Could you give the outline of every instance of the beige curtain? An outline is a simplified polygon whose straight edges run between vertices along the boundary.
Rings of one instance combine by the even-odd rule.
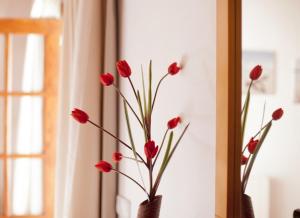
[[[66,0],[64,3],[64,25],[62,59],[62,67],[60,93],[60,105],[59,132],[57,152],[56,203],[55,218],[81,218],[85,217],[92,218],[103,217],[107,218],[114,217],[116,180],[114,175],[101,176],[93,166],[101,158],[106,159],[110,158],[112,150],[115,150],[115,142],[106,136],[101,137],[98,130],[88,124],[81,125],[73,121],[69,114],[71,110],[75,107],[81,108],[87,112],[92,120],[103,125],[112,132],[116,132],[116,95],[109,90],[101,91],[98,79],[99,73],[103,71],[113,70],[114,63],[116,59],[115,7],[113,1],[107,1]],[[100,149],[102,145],[105,145],[105,149]]]

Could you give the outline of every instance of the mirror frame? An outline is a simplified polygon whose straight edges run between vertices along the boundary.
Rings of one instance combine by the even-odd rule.
[[[216,103],[217,107],[216,111],[217,115],[216,132],[216,181],[215,185],[216,189],[215,196],[215,218],[240,218],[241,186],[240,176],[241,142],[241,138],[240,134],[241,128],[240,114],[241,108],[241,23],[241,0],[217,0],[217,92]]]

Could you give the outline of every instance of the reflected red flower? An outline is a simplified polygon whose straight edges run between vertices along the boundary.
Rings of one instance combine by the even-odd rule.
[[[75,108],[72,112],[72,117],[79,122],[84,124],[85,123],[89,120],[89,117],[87,113],[79,109]]]
[[[272,115],[272,119],[275,121],[280,119],[283,115],[284,112],[282,108],[278,108],[280,109],[275,110]]]
[[[248,144],[247,145],[247,146],[249,153],[253,154],[259,141],[260,140],[254,140],[254,138],[251,138]]]
[[[121,60],[117,62],[116,65],[119,75],[123,77],[129,77],[131,74],[131,69],[128,63],[124,60]]]
[[[151,159],[155,157],[158,151],[158,146],[155,146],[155,142],[152,140],[151,140],[147,142],[144,147],[144,151],[147,158],[147,159]]]
[[[101,161],[99,162],[94,166],[102,172],[105,172],[106,173],[111,171],[112,169],[112,165],[109,163],[105,161]]]
[[[178,73],[181,69],[181,67],[176,63],[178,62],[175,62],[171,64],[170,65],[168,68],[168,72],[170,75],[174,75]]]
[[[248,159],[247,157],[243,155],[241,159],[241,164],[244,165],[247,163]]]
[[[112,156],[113,161],[117,163],[117,162],[121,161],[123,157],[122,153],[118,152],[114,152]]]
[[[114,76],[110,73],[104,73],[106,74],[101,74],[100,76],[100,80],[101,84],[105,86],[109,86],[113,84],[114,82]]]
[[[181,122],[181,118],[179,116],[177,117],[176,117],[168,121],[168,127],[169,129],[173,129],[173,128],[177,127],[177,125]]]
[[[262,67],[259,65],[256,66],[251,70],[250,75],[250,79],[252,80],[256,80],[261,76],[263,68],[262,70]]]

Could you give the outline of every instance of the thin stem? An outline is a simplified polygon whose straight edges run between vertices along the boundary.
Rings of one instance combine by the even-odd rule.
[[[149,160],[149,173],[150,187],[150,192],[149,190],[150,194],[152,192],[153,184],[153,169],[152,160]]]
[[[134,86],[130,77],[128,77],[128,79],[129,81],[135,96],[135,97],[138,102],[138,97]]]
[[[147,194],[148,198],[150,198],[149,194],[148,193],[145,188],[134,179],[126,174],[118,170],[113,168],[112,170],[115,171],[115,172],[120,174],[126,177],[132,181],[137,185]]]
[[[272,123],[272,120],[271,120],[261,128],[253,137],[254,138],[255,138],[268,126],[271,121]]]
[[[245,151],[248,146],[247,146],[249,144],[246,144],[246,145],[243,149],[242,152],[243,155]]]
[[[263,110],[263,114],[260,127],[261,129],[263,126],[265,116],[266,106],[266,101],[265,99]],[[260,132],[259,137],[260,139],[261,134]]]
[[[140,119],[130,104],[127,100],[126,98],[120,90],[114,85],[113,86],[119,94],[124,100],[129,107],[130,109],[133,113],[141,126],[143,129],[143,125]]]
[[[153,111],[154,106],[156,99],[159,88],[162,82],[169,74],[168,73],[164,75],[160,80],[157,86],[154,97],[152,105],[151,112]]]
[[[165,133],[163,137],[163,140],[162,141],[158,152],[153,163],[153,169],[154,167],[156,162],[161,151],[164,144],[165,139],[169,130],[169,128],[168,128]]]
[[[125,156],[123,156],[123,158],[135,161],[141,163],[143,163],[143,161],[139,160],[137,160],[134,158],[129,157]]]
[[[246,171],[249,161],[250,157],[251,157],[251,153],[250,153],[247,158],[247,160],[245,164],[243,172],[242,180],[242,182],[245,175]]]
[[[126,143],[111,133],[97,124],[90,120],[87,121],[90,123],[101,130],[102,131],[106,133],[118,141],[126,147],[131,150],[132,150],[132,147],[130,146]],[[147,163],[145,161],[137,151],[136,154],[147,167]]]
[[[253,80],[251,80],[251,84],[250,82],[248,89],[247,94],[249,93],[253,83]],[[246,104],[244,103],[241,113],[242,115],[245,109]]]

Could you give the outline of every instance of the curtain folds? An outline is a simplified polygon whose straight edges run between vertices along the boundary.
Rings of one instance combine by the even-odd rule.
[[[112,71],[116,58],[116,51],[115,8],[114,1],[101,1],[68,0],[64,1],[64,24],[62,58],[62,68],[60,88],[59,121],[58,132],[57,161],[55,213],[55,218],[82,218],[115,217],[114,207],[115,203],[116,178],[114,174],[101,177],[94,167],[101,157],[110,161],[112,151],[115,147],[116,142],[104,135],[102,138],[98,130],[89,124],[82,125],[76,122],[71,118],[70,113],[74,107],[81,108],[89,114],[91,120],[104,126],[111,131],[116,133],[117,126],[116,113],[116,98],[115,93],[108,89],[101,93],[98,77],[100,72]],[[108,201],[101,201],[109,195]],[[102,145],[106,145],[104,149],[100,149]]]

